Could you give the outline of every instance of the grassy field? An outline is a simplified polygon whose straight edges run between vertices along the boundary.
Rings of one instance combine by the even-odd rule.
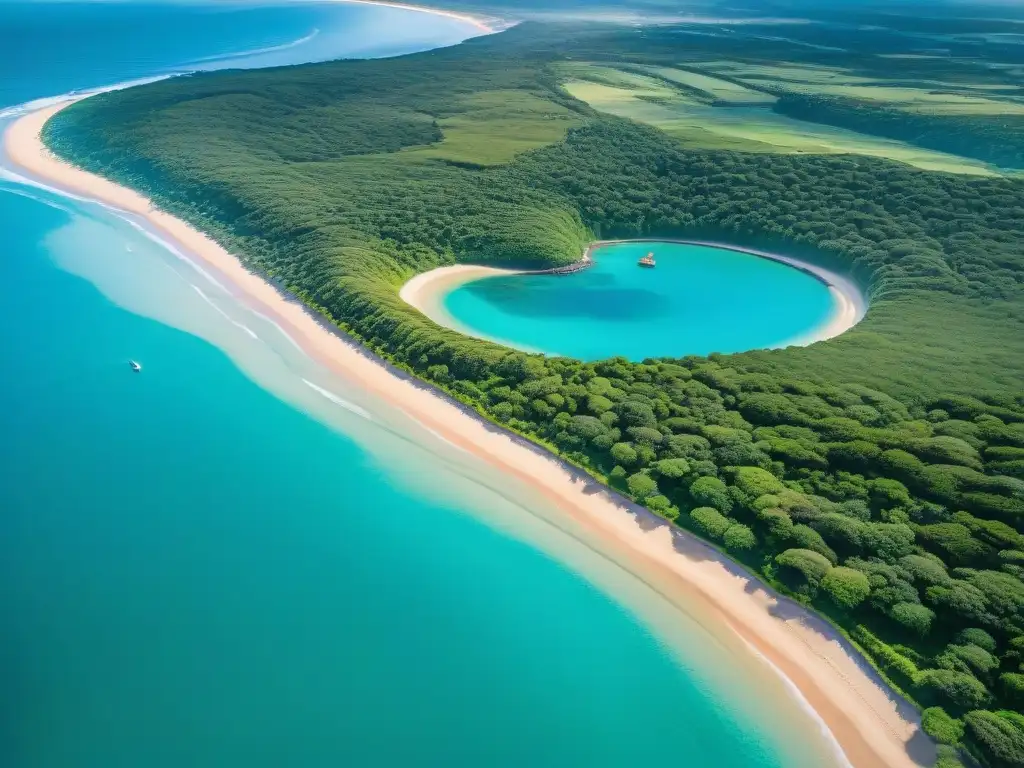
[[[792,118],[775,113],[766,106],[740,106],[737,102],[756,92],[719,79],[691,77],[685,85],[695,89],[698,83],[728,94],[734,101],[732,106],[709,105],[668,85],[666,72],[678,77],[682,70],[657,67],[646,68],[654,77],[597,65],[575,63],[558,71],[568,79],[562,85],[568,93],[599,111],[649,124],[671,135],[690,148],[788,154],[852,154],[890,159],[926,170],[984,176],[996,175],[996,171],[977,160],[915,147],[910,144]],[[798,69],[777,67],[789,71]]]
[[[509,162],[518,153],[550,144],[563,139],[569,129],[582,124],[579,115],[562,106],[521,91],[497,90],[466,95],[455,100],[452,109],[456,114],[436,120],[443,136],[440,142],[426,146],[404,149],[402,154],[411,159],[436,160],[480,166],[498,165]]]
[[[951,115],[1024,115],[1024,103],[1014,99],[1021,89],[1008,85],[928,80],[918,81],[911,85],[899,84],[857,75],[847,70],[821,67],[748,64],[737,62],[713,62],[705,65],[709,71],[722,74],[746,84],[774,91],[834,96],[876,102],[912,111]],[[991,98],[994,94],[1006,98]]]
[[[703,92],[716,101],[731,105],[770,104],[775,103],[776,97],[768,93],[739,85],[737,83],[692,71],[669,67],[644,67],[643,70],[663,79]]]

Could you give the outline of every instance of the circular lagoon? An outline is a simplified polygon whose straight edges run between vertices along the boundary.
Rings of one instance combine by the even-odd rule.
[[[860,319],[865,307],[857,288],[843,278],[799,262],[710,244],[652,241],[601,244],[593,250],[593,264],[589,268],[567,275],[517,273],[468,267],[433,286],[424,283],[408,300],[438,322],[468,334],[524,350],[591,360],[620,356],[634,360],[734,352],[809,343],[841,333]],[[653,252],[656,265],[644,267],[638,261]]]

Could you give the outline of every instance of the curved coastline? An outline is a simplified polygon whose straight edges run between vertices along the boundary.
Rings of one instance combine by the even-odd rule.
[[[839,336],[852,328],[862,320],[868,309],[867,297],[852,280],[833,271],[812,263],[777,253],[712,241],[663,238],[639,238],[631,240],[600,240],[589,245],[577,265],[588,260],[604,246],[633,242],[667,243],[700,246],[737,252],[782,263],[806,273],[821,282],[828,288],[834,304],[834,310],[825,321],[794,338],[785,340],[774,347],[805,346]],[[474,265],[453,265],[437,268],[414,276],[401,287],[400,298],[438,324],[468,335],[515,347],[530,352],[534,351],[488,336],[484,336],[463,324],[445,309],[443,299],[449,293],[460,286],[488,277],[543,273],[549,270],[520,270]]]
[[[150,201],[138,193],[78,169],[50,155],[38,135],[46,121],[73,99],[24,115],[9,128],[3,139],[8,158],[28,175],[64,192],[78,195],[140,218],[224,280],[241,300],[279,323],[312,357],[401,410],[456,447],[466,450],[546,497],[552,504],[620,554],[675,604],[702,611],[747,643],[792,682],[838,741],[850,763],[857,768],[882,765],[909,768],[920,763],[907,753],[921,744],[917,711],[885,686],[869,666],[828,623],[777,594],[718,551],[610,491],[542,449],[482,419],[418,381],[397,374],[365,350],[344,339],[338,330],[325,328],[322,320],[255,274],[213,240],[182,221],[155,208]]]
[[[330,0],[334,2],[343,2],[353,4],[375,5],[413,11],[423,12],[468,23],[476,27],[485,33],[493,33],[507,25],[499,24],[496,20],[457,12],[424,5],[402,3],[385,0]]]

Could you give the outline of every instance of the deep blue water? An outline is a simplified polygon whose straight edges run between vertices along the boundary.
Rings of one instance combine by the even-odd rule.
[[[443,308],[459,327],[477,335],[529,350],[593,360],[620,355],[638,361],[646,358],[725,353],[780,346],[796,341],[827,321],[836,307],[825,283],[785,264],[726,249],[661,242],[634,242],[602,247],[596,250],[594,267],[565,276],[538,275],[489,277],[458,286],[442,299]],[[652,251],[655,255],[655,268],[639,268],[638,259]]]
[[[690,766],[694,768],[809,768],[825,764],[803,719],[787,731],[787,701],[767,706],[742,665],[681,614],[672,621],[686,642],[669,644],[641,621],[640,599],[629,609],[608,593],[620,587],[641,594],[644,586],[617,570],[584,579],[590,550],[563,540],[533,507],[495,479],[302,357],[270,323],[237,305],[212,282],[138,229],[96,207],[0,178],[0,330],[0,681],[0,764],[6,768],[223,768],[227,766]],[[388,9],[323,5],[221,10],[190,6],[1,4],[0,105],[191,67],[236,52],[275,48],[246,63],[278,63],[345,54],[384,54],[454,42],[471,31],[453,21]],[[143,361],[143,374],[128,371],[128,358]],[[317,31],[307,45],[285,46]]]

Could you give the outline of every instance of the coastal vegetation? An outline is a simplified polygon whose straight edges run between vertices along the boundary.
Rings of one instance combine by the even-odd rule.
[[[59,155],[152,195],[162,205],[213,234],[248,264],[281,283],[379,353],[512,430],[539,442],[671,521],[709,540],[789,594],[831,617],[905,695],[925,707],[924,728],[942,747],[940,765],[955,765],[961,749],[989,768],[1024,765],[1024,249],[1024,180],[1009,172],[1023,137],[1014,113],[980,115],[933,108],[891,116],[908,94],[892,90],[884,99],[834,95],[837,87],[926,88],[938,80],[999,102],[1010,71],[941,58],[909,59],[898,83],[878,84],[892,51],[875,33],[845,31],[842,45],[803,45],[749,35],[698,35],[684,25],[648,29],[527,24],[441,51],[400,58],[188,76],[90,98],[63,111],[46,126],[45,140]],[[572,263],[593,238],[694,237],[782,250],[852,276],[872,303],[864,322],[838,339],[804,348],[675,359],[581,361],[524,354],[440,328],[400,300],[397,289],[413,274],[454,262],[538,267]],[[780,110],[808,125],[839,124],[865,138],[899,135],[905,146],[940,146],[986,174],[929,172],[881,153],[796,152],[793,140],[707,138],[701,126],[643,119],[635,107]],[[796,77],[834,93],[793,95]],[[786,36],[825,33],[786,29]]]

